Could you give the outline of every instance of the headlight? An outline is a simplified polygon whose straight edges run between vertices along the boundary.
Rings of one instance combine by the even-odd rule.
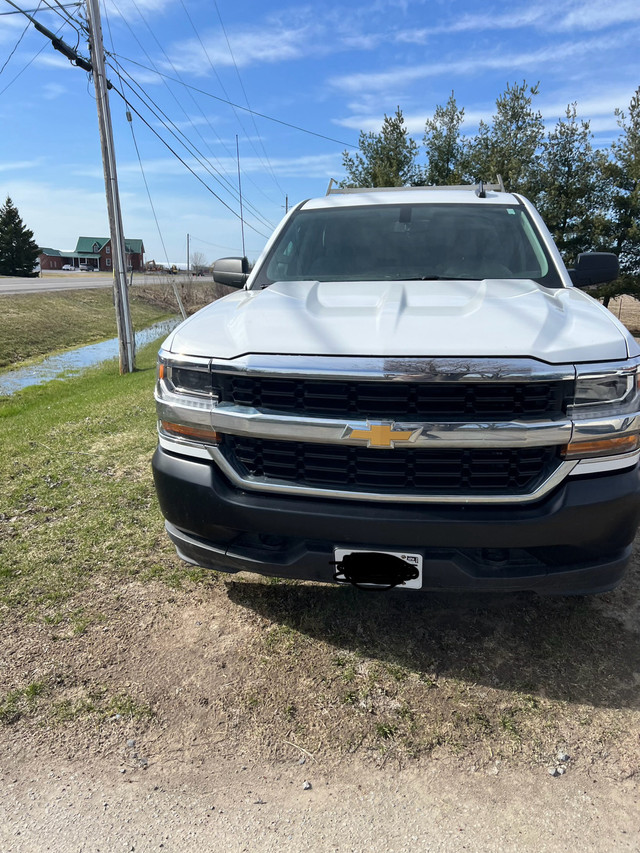
[[[212,374],[208,362],[198,363],[193,363],[178,361],[173,361],[166,358],[160,358],[158,364],[158,379],[164,381],[171,390],[176,393],[210,397],[214,395],[214,390],[212,382]]]
[[[197,444],[218,444],[219,436],[212,426],[212,412],[218,401],[218,394],[214,386],[209,359],[186,359],[172,358],[162,353],[158,362],[157,379],[155,396],[160,434],[182,443]]]
[[[640,405],[638,387],[638,364],[634,361],[614,364],[584,365],[578,366],[573,405],[568,409],[574,426],[571,442],[561,451],[566,459],[592,459],[636,453],[640,447],[639,429],[640,425],[639,415]]]
[[[577,380],[574,401],[574,406],[584,406],[624,404],[627,399],[636,392],[637,377],[635,368],[632,372],[580,377]]]

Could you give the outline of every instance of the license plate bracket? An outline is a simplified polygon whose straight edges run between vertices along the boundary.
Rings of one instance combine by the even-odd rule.
[[[423,555],[415,552],[344,548],[334,547],[335,580],[339,583],[355,585],[367,589],[422,589]],[[403,576],[403,570],[405,574],[404,579],[398,582],[398,578]],[[405,571],[398,561],[406,565]],[[393,558],[385,561],[386,557]]]

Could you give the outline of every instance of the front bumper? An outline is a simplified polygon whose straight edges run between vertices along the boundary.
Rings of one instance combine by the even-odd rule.
[[[596,593],[616,586],[624,572],[640,517],[640,472],[637,466],[618,473],[568,478],[550,494],[534,504],[487,506],[381,503],[270,495],[238,490],[229,483],[214,463],[177,456],[158,447],[153,459],[154,480],[168,531],[182,559],[209,568],[232,572],[247,570],[274,576],[327,582],[333,580],[333,547],[375,550],[409,550],[423,554],[423,590],[532,590],[549,593]]]

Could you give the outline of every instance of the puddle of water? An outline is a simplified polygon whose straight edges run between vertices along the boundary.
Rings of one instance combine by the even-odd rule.
[[[113,339],[75,349],[61,354],[48,357],[39,363],[0,374],[0,396],[6,396],[30,386],[43,384],[57,378],[66,378],[79,374],[82,370],[99,364],[110,359],[117,358],[119,354],[118,338]],[[178,318],[173,318],[155,324],[148,328],[135,333],[136,348],[139,348],[152,341],[168,334],[182,321]]]

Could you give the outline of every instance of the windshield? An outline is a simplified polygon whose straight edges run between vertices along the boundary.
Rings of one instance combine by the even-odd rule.
[[[532,279],[551,288],[563,285],[523,207],[517,205],[439,204],[398,204],[300,210],[294,215],[276,241],[257,276],[254,286],[264,286],[279,281],[311,280],[316,281],[420,280],[445,279]]]

